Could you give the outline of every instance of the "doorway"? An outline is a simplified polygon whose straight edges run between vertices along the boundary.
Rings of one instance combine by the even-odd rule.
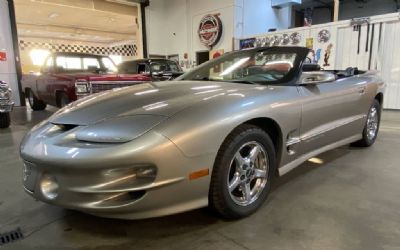
[[[205,62],[209,61],[209,51],[199,51],[197,52],[196,53],[196,64],[199,65]]]

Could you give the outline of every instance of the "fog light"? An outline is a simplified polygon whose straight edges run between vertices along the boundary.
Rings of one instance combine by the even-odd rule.
[[[55,177],[47,174],[46,174],[41,178],[40,185],[40,189],[42,193],[47,199],[51,200],[55,199],[58,195],[58,190],[59,186],[57,182]]]

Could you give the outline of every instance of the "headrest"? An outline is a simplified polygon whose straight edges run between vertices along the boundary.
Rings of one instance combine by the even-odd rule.
[[[313,71],[320,71],[321,69],[320,65],[315,63],[304,63],[302,68],[303,72],[306,71],[304,72]]]

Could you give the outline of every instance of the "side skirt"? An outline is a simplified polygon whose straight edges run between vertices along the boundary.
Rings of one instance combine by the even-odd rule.
[[[311,152],[303,155],[298,158],[295,160],[283,166],[278,169],[279,173],[279,177],[287,173],[293,169],[309,159],[322,153],[344,145],[349,144],[356,141],[361,139],[363,135],[359,134],[336,142],[325,146]]]

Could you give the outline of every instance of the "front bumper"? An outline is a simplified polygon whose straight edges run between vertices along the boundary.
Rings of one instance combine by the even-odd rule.
[[[150,132],[128,143],[116,144],[104,144],[74,143],[69,140],[73,133],[73,129],[68,135],[64,135],[59,139],[57,135],[44,139],[39,132],[24,139],[21,149],[21,155],[24,161],[24,189],[35,198],[44,202],[105,217],[134,219],[160,216],[189,210],[207,205],[208,199],[209,176],[191,182],[188,177],[192,172],[212,165],[211,157],[205,156],[187,159],[173,143],[163,136],[155,132]],[[57,197],[51,199],[43,192],[42,181],[46,176],[50,176],[58,183]],[[156,168],[155,175],[145,178],[136,178],[137,169]]]
[[[7,100],[1,99],[0,100],[0,113],[6,113],[11,112],[14,105],[14,102],[9,101],[11,100],[5,99]]]

